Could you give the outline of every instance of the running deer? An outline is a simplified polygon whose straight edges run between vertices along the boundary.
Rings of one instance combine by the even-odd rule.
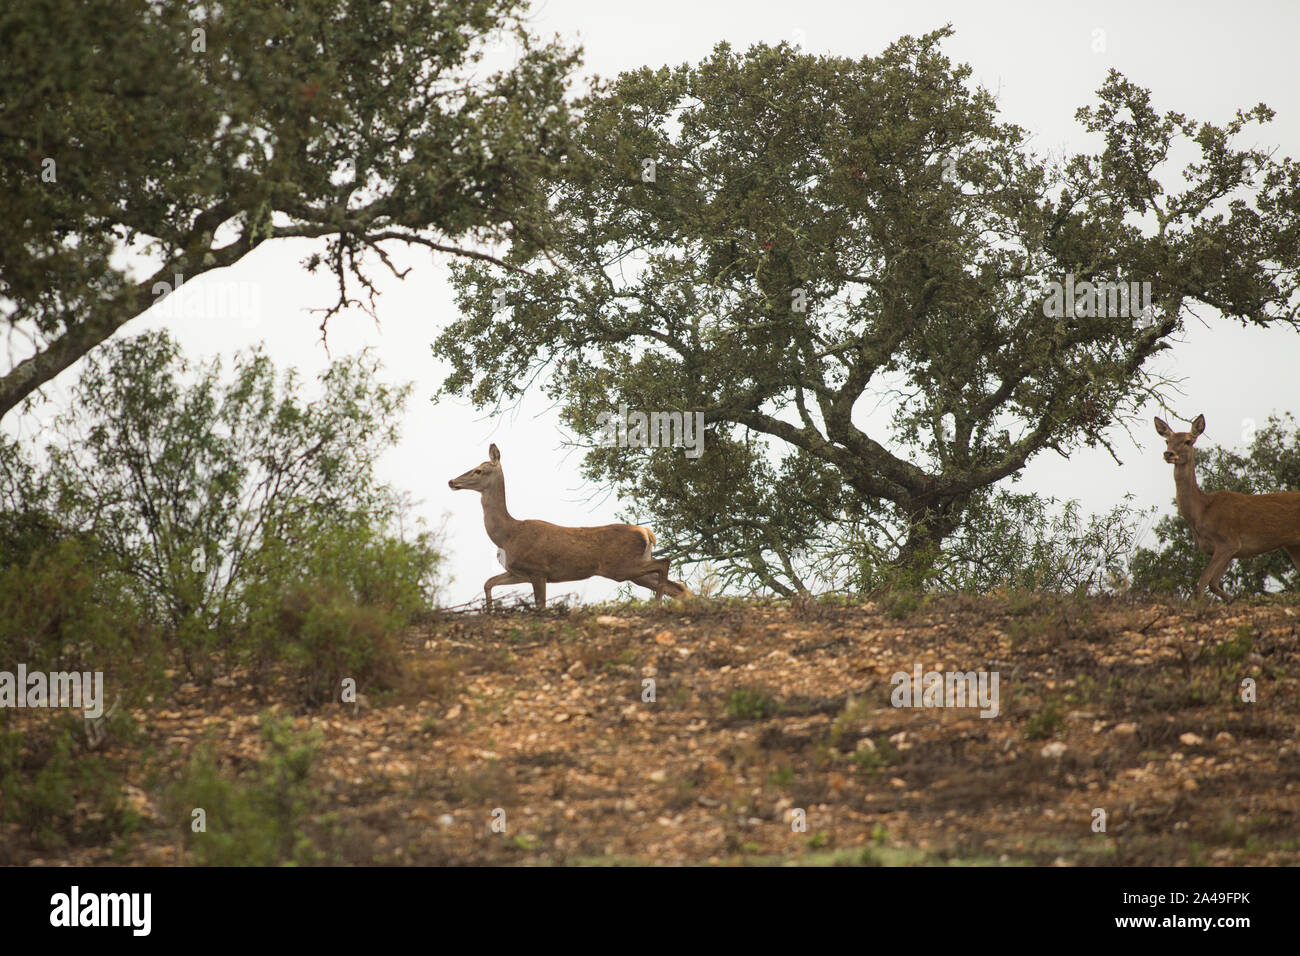
[[[484,586],[487,611],[492,609],[492,591],[495,586],[532,583],[537,610],[545,605],[547,583],[577,581],[600,575],[616,581],[630,581],[655,591],[657,604],[665,593],[674,598],[691,594],[683,584],[669,580],[669,560],[651,557],[656,537],[648,527],[620,524],[591,527],[566,527],[539,520],[516,520],[506,508],[504,478],[497,445],[490,445],[488,460],[448,482],[451,490],[469,489],[480,492],[487,535],[498,547],[498,557],[506,571],[487,580]]]
[[[1192,597],[1199,597],[1207,587],[1226,602],[1231,600],[1218,583],[1233,558],[1248,558],[1283,548],[1300,571],[1300,490],[1260,494],[1246,494],[1223,490],[1207,494],[1199,489],[1194,472],[1194,442],[1205,430],[1205,416],[1198,415],[1188,432],[1175,432],[1158,416],[1154,420],[1157,433],[1166,439],[1165,461],[1173,464],[1178,511],[1189,526],[1198,547],[1213,556],[1196,584]]]

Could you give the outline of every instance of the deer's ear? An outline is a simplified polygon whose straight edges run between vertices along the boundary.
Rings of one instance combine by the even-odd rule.
[[[1166,422],[1159,417],[1155,417],[1154,420],[1155,428],[1158,434],[1162,437],[1169,437],[1172,431]]]
[[[494,463],[499,463],[500,459],[500,453],[495,443],[490,445],[489,454],[490,460]]]
[[[1194,438],[1203,433],[1206,425],[1204,415],[1200,414],[1192,423],[1191,432]]]

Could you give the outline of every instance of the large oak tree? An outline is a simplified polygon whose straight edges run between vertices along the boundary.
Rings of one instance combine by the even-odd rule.
[[[1254,324],[1297,323],[1297,268],[1300,264],[1300,165],[1257,148],[1234,148],[1236,134],[1273,114],[1262,104],[1218,126],[1155,108],[1148,92],[1113,71],[1077,119],[1099,140],[1099,152],[1048,160],[1030,150],[1026,131],[997,117],[995,100],[941,53],[944,29],[854,61],[759,45],[742,54],[722,43],[700,64],[631,71],[583,99],[581,139],[553,186],[554,241],[545,252],[517,243],[505,256],[508,268],[473,261],[455,265],[463,316],[437,339],[434,352],[453,365],[443,390],[485,405],[511,400],[540,375],[578,433],[599,436],[598,416],[624,403],[636,410],[703,410],[708,427],[704,454],[593,445],[586,458],[587,476],[613,484],[687,560],[718,562],[727,575],[783,591],[802,587],[808,571],[873,556],[922,569],[996,483],[1016,475],[1035,454],[1107,443],[1115,426],[1161,388],[1149,365],[1197,308]],[[1147,316],[1052,315],[1045,290],[1068,279],[1150,284],[1152,304]],[[866,413],[882,400],[890,410],[889,424],[865,427]],[[1191,145],[1195,161],[1171,172],[1170,151]]]
[[[448,252],[485,236],[527,246],[544,222],[545,201],[538,178],[554,168],[569,123],[563,91],[577,54],[530,38],[522,18],[525,0],[230,0],[201,4],[172,0],[11,0],[0,7],[0,310],[8,332],[9,365],[0,376],[0,415],[5,413],[159,299],[160,285],[232,265],[269,238],[329,237],[325,253],[307,264],[332,269],[339,288],[333,312],[374,290],[362,265],[367,252],[387,265],[386,246],[405,241]],[[490,75],[481,61],[493,40],[518,43],[513,66]],[[150,265],[143,274],[127,269],[128,252]]]

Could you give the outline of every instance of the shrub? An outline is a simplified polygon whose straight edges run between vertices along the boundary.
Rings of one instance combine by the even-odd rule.
[[[279,374],[260,349],[236,356],[229,376],[216,361],[192,366],[166,332],[153,332],[107,344],[91,356],[74,390],[75,403],[50,429],[41,470],[17,443],[0,441],[0,547],[18,569],[0,581],[0,611],[17,619],[0,623],[0,641],[38,643],[47,655],[95,645],[138,653],[138,622],[149,620],[192,677],[208,680],[220,666],[251,666],[258,674],[285,658],[311,701],[325,699],[341,676],[376,678],[396,665],[395,631],[429,605],[438,561],[433,535],[404,531],[409,504],[372,475],[378,455],[394,442],[409,388],[380,383],[377,363],[364,354],[337,361],[321,376],[319,395],[305,401],[296,373]],[[25,606],[31,594],[42,595],[42,608]]]
[[[771,716],[779,712],[779,702],[763,688],[741,687],[731,691],[726,699],[724,706],[724,715],[730,718],[750,720],[756,720]]]
[[[408,541],[378,531],[369,524],[370,515],[355,515],[341,523],[325,523],[307,507],[298,520],[276,527],[250,565],[256,575],[245,592],[251,652],[256,666],[265,667],[275,660],[285,660],[302,701],[312,706],[338,699],[343,678],[354,678],[360,691],[395,689],[402,679],[398,633],[417,614],[429,608],[438,557],[427,534]]]
[[[140,816],[123,802],[120,771],[105,757],[84,752],[79,719],[60,715],[43,727],[29,732],[0,730],[0,820],[16,824],[42,849],[58,849],[70,845],[95,845],[113,837],[126,837],[139,827]],[[117,714],[113,719],[121,727],[129,720]]]
[[[290,723],[264,714],[260,732],[265,745],[263,756],[251,770],[238,778],[224,773],[210,746],[205,745],[194,755],[181,779],[169,788],[165,802],[172,817],[182,822],[186,845],[202,865],[231,866],[306,865],[324,862],[326,855],[304,829],[321,800],[309,779],[321,738],[317,730],[297,735]],[[194,809],[203,809],[205,830],[193,831]]]
[[[320,378],[319,394],[307,400],[295,372],[279,373],[259,348],[236,356],[227,375],[219,361],[191,365],[167,332],[152,332],[110,343],[93,353],[74,389],[74,405],[52,424],[44,451],[49,464],[41,473],[10,447],[0,457],[4,480],[16,488],[10,495],[36,518],[44,511],[59,514],[68,533],[94,532],[95,538],[132,578],[150,616],[166,629],[191,672],[204,672],[241,622],[246,608],[242,592],[254,579],[253,554],[275,544],[274,535],[291,525],[303,501],[319,514],[312,530],[321,531],[341,522],[354,530],[378,530],[401,509],[395,493],[372,477],[376,460],[397,438],[397,424],[410,387],[391,387],[378,380],[379,364],[364,354],[336,361]]]
[[[29,670],[104,671],[106,695],[121,695],[127,705],[164,686],[164,657],[158,631],[146,620],[128,577],[87,538],[69,538],[32,553],[25,563],[0,568],[0,661],[25,664]]]

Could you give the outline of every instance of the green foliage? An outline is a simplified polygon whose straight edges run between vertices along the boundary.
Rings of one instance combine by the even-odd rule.
[[[305,397],[295,372],[279,375],[261,350],[238,355],[227,378],[218,361],[192,367],[167,333],[157,332],[111,343],[90,359],[74,390],[75,408],[56,420],[44,450],[48,467],[35,471],[17,449],[5,448],[3,457],[17,509],[7,526],[20,529],[24,516],[60,515],[58,535],[73,536],[43,563],[24,572],[27,587],[57,588],[59,573],[68,573],[69,585],[45,614],[71,627],[55,610],[80,600],[98,633],[119,625],[127,630],[103,642],[111,649],[129,638],[140,615],[157,623],[193,675],[209,675],[220,661],[264,667],[287,655],[310,700],[319,700],[341,672],[359,679],[394,665],[393,633],[430,601],[439,559],[430,533],[406,531],[408,503],[373,477],[377,457],[393,443],[410,386],[391,387],[378,381],[378,363],[365,355],[336,361],[321,377],[319,396]],[[32,631],[34,610],[15,607],[16,627]],[[300,614],[276,633],[287,604]],[[118,595],[97,609],[90,594]],[[17,530],[14,555],[31,549]],[[84,570],[69,566],[86,557]]]
[[[780,703],[766,689],[750,687],[741,687],[731,690],[724,703],[723,712],[725,717],[744,720],[757,720],[772,716],[780,711]]]
[[[1245,454],[1220,446],[1197,446],[1196,453],[1197,482],[1205,492],[1227,490],[1250,494],[1300,489],[1300,426],[1289,412],[1283,416],[1271,415],[1266,424],[1255,432]],[[1132,561],[1134,589],[1150,593],[1188,593],[1209,562],[1209,555],[1197,548],[1187,523],[1176,513],[1161,519],[1154,527],[1158,547],[1139,549]],[[1230,563],[1222,579],[1222,587],[1233,596],[1244,597],[1280,590],[1300,591],[1300,576],[1284,551],[1278,551]]]
[[[541,372],[569,427],[592,440],[585,473],[638,505],[630,520],[652,513],[664,549],[690,562],[714,561],[733,587],[807,591],[810,569],[852,567],[854,558],[916,566],[962,526],[981,494],[1043,452],[1106,444],[1110,428],[1160,389],[1146,365],[1182,327],[1185,306],[1209,299],[1226,315],[1254,322],[1299,322],[1288,306],[1296,289],[1295,162],[1230,145],[1251,124],[1271,119],[1262,105],[1218,127],[1152,108],[1150,93],[1112,72],[1077,119],[1105,145],[1099,153],[1052,160],[1031,153],[1024,130],[998,119],[993,94],[970,86],[971,71],[942,55],[947,30],[898,40],[881,54],[855,60],[757,44],[742,53],[723,43],[698,64],[628,71],[579,102],[584,121],[563,174],[554,180],[554,231],[545,254],[516,242],[507,267],[462,261],[452,268],[462,315],[439,336],[434,351],[452,367],[442,390],[487,406],[519,395]],[[1150,323],[1127,316],[1062,318],[1044,314],[1045,285],[1067,276],[1152,283]],[[600,433],[622,402],[634,411],[702,411],[707,422],[703,455],[693,459],[674,447],[623,448]],[[897,395],[869,427],[860,412]],[[1224,214],[1212,202],[1227,193],[1243,196]],[[1179,170],[1169,160],[1186,146],[1193,162]]]
[[[307,262],[335,272],[341,292],[335,310],[354,303],[351,288],[372,289],[360,255],[389,241],[440,242],[488,232],[533,242],[547,229],[546,194],[538,178],[558,165],[570,123],[563,92],[577,55],[527,36],[525,0],[316,0],[288,5],[269,0],[198,4],[182,0],[13,0],[0,7],[0,90],[0,264],[0,293],[9,334],[37,346],[0,375],[0,416],[159,299],[161,285],[234,264],[270,237],[327,236],[328,249]],[[509,37],[524,47],[512,66],[497,72],[483,71],[480,61],[489,46]],[[142,246],[166,267],[142,278],[128,272]]]
[[[999,588],[1010,590],[1042,590],[1058,592],[1091,591],[1126,588],[1130,560],[1151,515],[1131,507],[1132,495],[1126,495],[1123,503],[1100,515],[1081,516],[1078,500],[1061,501],[1035,494],[1022,494],[999,489],[996,493],[978,495],[967,512],[963,525],[946,543],[936,565],[935,579],[946,589],[984,592]]]
[[[183,827],[186,843],[202,865],[224,866],[309,865],[324,862],[324,854],[304,828],[322,802],[310,777],[321,739],[318,730],[297,735],[290,722],[264,715],[260,726],[265,751],[256,765],[238,777],[225,773],[208,745],[193,757],[182,778],[170,787],[166,801],[172,816]],[[206,832],[193,832],[193,810],[205,811]]]
[[[24,445],[6,435],[0,435],[0,566],[24,565],[64,534],[62,523],[49,507],[48,478],[32,459]]]
[[[858,746],[850,756],[850,761],[856,770],[863,773],[871,773],[878,772],[885,767],[897,764],[901,757],[896,747],[886,738],[882,736],[877,740],[865,738],[859,742]]]
[[[767,780],[768,784],[774,787],[781,788],[788,787],[795,777],[795,772],[793,767],[787,766],[783,766],[769,773]]]
[[[0,821],[16,823],[40,848],[53,849],[82,844],[91,845],[130,835],[139,827],[140,818],[122,799],[120,771],[102,756],[85,752],[80,720],[62,714],[39,731],[27,734],[0,729]]]
[[[179,653],[190,676],[211,677],[219,667],[239,668],[264,690],[277,674],[286,674],[298,699],[311,706],[340,698],[342,679],[353,678],[361,694],[399,687],[408,676],[400,665],[399,630],[430,604],[440,560],[431,533],[408,529],[408,502],[372,477],[376,459],[393,441],[409,387],[392,388],[377,381],[378,365],[364,356],[335,362],[322,377],[320,395],[308,400],[293,372],[280,376],[260,350],[236,357],[227,380],[216,362],[193,368],[165,332],[114,342],[92,357],[75,389],[75,408],[55,421],[41,468],[15,443],[0,447],[0,525],[7,563],[0,566],[0,650],[6,658],[49,669],[103,670],[109,687],[121,687],[129,704],[160,688],[167,653]]]
[[[918,552],[916,561],[905,564],[891,563],[891,551],[866,522],[848,522],[834,530],[813,568],[817,577],[848,591],[880,595],[896,617],[904,617],[920,608],[923,594],[939,591],[1037,590],[1059,592],[1121,590],[1127,587],[1129,561],[1151,516],[1132,507],[1131,496],[1105,514],[1083,517],[1077,500],[1062,501],[1033,493],[1018,493],[1004,489],[986,489],[973,495],[961,525],[940,545]]]
[[[312,706],[339,698],[343,678],[355,679],[359,692],[394,688],[400,683],[398,632],[417,612],[427,608],[439,557],[426,533],[407,541],[386,535],[376,528],[373,514],[351,514],[337,520],[306,506],[286,524],[268,528],[267,543],[249,562],[250,585],[243,594],[247,616],[248,650],[254,661],[285,659],[303,700]]]
[[[66,537],[34,553],[23,563],[0,567],[0,658],[10,670],[15,662],[23,662],[30,671],[102,671],[105,675],[105,693],[130,705],[162,686],[163,648],[157,629],[149,622],[132,589],[130,577],[122,572],[114,559],[85,539]]]
[[[376,486],[371,473],[378,455],[397,439],[397,421],[410,390],[377,382],[378,364],[363,356],[336,361],[321,377],[321,395],[307,399],[295,372],[279,376],[260,348],[236,357],[229,382],[222,383],[220,360],[192,367],[167,332],[154,332],[111,343],[90,359],[74,390],[74,407],[55,424],[57,439],[47,444],[53,498],[68,528],[93,530],[135,576],[158,617],[177,629],[190,617],[202,623],[219,623],[246,582],[250,554],[263,544],[266,529],[284,521],[306,499],[326,514],[371,513],[390,506],[387,490]]]
[[[1065,719],[1056,700],[1051,700],[1044,705],[1042,710],[1030,717],[1025,726],[1024,734],[1025,740],[1042,740],[1053,736],[1064,724]]]
[[[1242,623],[1237,629],[1233,637],[1225,640],[1209,648],[1206,653],[1211,658],[1222,663],[1240,662],[1246,658],[1253,646],[1253,635],[1249,626]]]

